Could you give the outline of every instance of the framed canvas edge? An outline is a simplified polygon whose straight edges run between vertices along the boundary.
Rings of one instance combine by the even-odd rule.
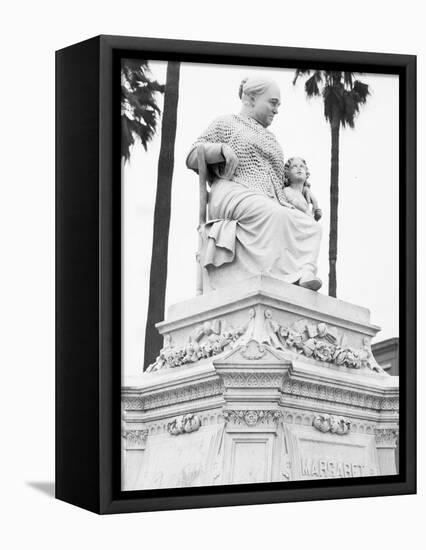
[[[416,493],[416,404],[415,400],[416,378],[415,368],[416,318],[415,265],[416,261],[415,240],[415,212],[416,196],[415,192],[416,98],[416,57],[397,54],[383,54],[247,45],[109,36],[102,35],[98,37],[100,50],[99,73],[99,338],[99,479],[99,509],[92,510],[102,514],[127,512],[268,503],[408,494]],[[326,486],[289,489],[246,487],[242,491],[230,485],[226,493],[214,492],[214,488],[205,488],[205,494],[181,494],[179,489],[161,490],[165,496],[158,495],[142,497],[129,495],[119,490],[116,477],[119,466],[119,393],[113,389],[122,381],[116,365],[117,351],[113,344],[117,326],[112,321],[120,306],[113,294],[120,267],[112,263],[119,236],[113,234],[112,228],[118,226],[114,206],[117,196],[113,191],[118,172],[112,161],[119,137],[113,117],[114,91],[113,69],[115,57],[123,53],[138,55],[155,52],[159,55],[202,55],[206,60],[224,56],[247,61],[247,56],[252,56],[257,50],[256,62],[268,54],[274,60],[309,62],[309,56],[315,55],[323,64],[344,63],[346,58],[357,65],[364,64],[390,74],[399,74],[405,81],[404,109],[405,113],[405,131],[404,152],[400,149],[400,157],[406,157],[400,172],[407,184],[400,213],[401,225],[400,244],[404,243],[407,259],[405,264],[400,263],[406,307],[401,309],[401,324],[405,323],[406,348],[403,352],[408,367],[404,392],[400,394],[406,404],[405,433],[405,479],[394,479],[386,484],[375,482],[335,487]]]
[[[158,55],[177,56],[181,58],[187,55],[196,56],[206,62],[217,56],[232,57],[240,58],[246,64],[257,66],[253,61],[261,60],[272,61],[274,66],[280,66],[278,62],[290,63],[294,62],[316,66],[324,62],[329,66],[334,64],[357,65],[369,65],[379,68],[388,74],[392,74],[391,68],[399,70],[415,65],[416,55],[406,54],[309,48],[261,44],[198,41],[142,37],[133,37],[106,35],[99,35],[101,48],[104,52],[111,51],[133,52],[138,54],[142,52],[154,52]],[[319,61],[314,58],[319,57]]]
[[[98,298],[99,268],[99,199],[98,195],[99,133],[97,107],[99,103],[99,39],[90,39],[73,47],[57,51],[55,55],[55,255],[55,498],[95,512],[99,511],[99,358],[98,341],[92,337],[99,334],[99,302]],[[74,138],[82,133],[83,126],[86,143],[76,143]]]

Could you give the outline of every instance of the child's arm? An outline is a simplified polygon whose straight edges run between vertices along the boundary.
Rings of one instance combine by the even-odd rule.
[[[311,190],[310,188],[310,184],[306,183],[305,184],[303,190],[303,194],[305,197],[307,202],[311,204],[312,204],[314,217],[316,221],[320,221],[318,220],[321,219],[322,215],[322,211],[319,207],[318,202],[315,196]]]

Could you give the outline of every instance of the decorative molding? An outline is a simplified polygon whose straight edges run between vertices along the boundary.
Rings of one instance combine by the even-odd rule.
[[[191,413],[187,413],[189,414],[182,415],[169,422],[167,426],[167,429],[170,434],[174,436],[186,433],[190,433],[198,430],[201,426],[201,421],[200,417]]]
[[[314,417],[312,424],[313,427],[320,431],[324,433],[330,432],[334,434],[340,435],[344,435],[349,433],[351,426],[351,422],[342,416],[338,416],[326,414],[319,414]]]
[[[389,447],[393,448],[396,447],[396,442],[399,432],[398,427],[394,426],[385,426],[376,426],[375,430],[376,442],[377,447]]]
[[[214,380],[207,382],[194,384],[183,386],[179,388],[170,390],[170,389],[149,395],[143,400],[144,406],[144,410],[148,410],[183,402],[203,398],[211,397],[222,394],[224,388],[222,380]]]
[[[303,382],[286,377],[283,383],[283,374],[267,372],[225,372],[220,373],[222,380],[217,380],[184,386],[176,389],[169,389],[151,394],[145,397],[141,396],[135,397],[124,397],[122,401],[123,409],[127,411],[142,411],[173,404],[223,394],[224,388],[239,387],[266,388],[281,388],[283,393],[299,400],[317,400],[354,406],[360,408],[378,411],[399,412],[399,397],[382,397],[372,393],[344,389],[325,384],[308,381]]]
[[[283,381],[283,374],[278,374],[266,372],[219,372],[226,388],[232,387],[269,388],[281,388]]]
[[[148,433],[148,429],[140,430],[130,430],[124,429],[121,433],[122,437],[125,441],[125,446],[126,450],[144,450]]]
[[[357,369],[366,368],[381,373],[385,372],[377,363],[371,351],[371,345],[368,338],[363,338],[363,349],[357,349],[343,345],[343,334],[339,339],[336,327],[331,328],[323,322],[314,324],[305,320],[299,320],[289,327],[281,325],[272,318],[272,314],[269,309],[265,309],[265,338],[261,341],[277,349],[287,349],[318,361],[330,363],[340,366]]]
[[[309,412],[297,409],[283,409],[283,425],[293,425],[312,426],[314,419],[319,413]],[[351,419],[351,433],[359,433],[374,436],[375,432],[376,422],[373,421],[369,422],[356,419]]]
[[[394,411],[395,410],[399,410],[399,398],[397,397],[395,398],[383,398],[381,402],[381,407],[380,405],[381,410],[390,410]]]
[[[303,381],[293,380],[287,376],[282,388],[282,392],[300,400],[311,399],[354,406],[360,408],[378,411],[384,410],[395,411],[399,411],[399,397],[389,397],[383,398],[367,391],[364,392],[339,388],[331,385],[317,383],[310,381]]]
[[[276,425],[282,416],[282,412],[278,410],[275,409],[271,410],[227,410],[222,413],[226,423],[241,424],[245,423],[247,426],[252,427],[261,424],[273,423]]]
[[[195,363],[200,360],[212,357],[234,348],[242,344],[247,344],[252,338],[254,328],[255,308],[249,309],[249,317],[246,323],[235,329],[225,321],[218,319],[207,321],[195,327],[185,344],[180,346],[174,346],[170,335],[166,335],[164,341],[164,346],[161,350],[155,362],[148,367],[147,372],[152,372],[167,368],[175,368],[187,364]]]
[[[139,397],[126,397],[122,399],[122,404],[123,408],[125,411],[132,410],[143,410],[143,403],[141,398]]]

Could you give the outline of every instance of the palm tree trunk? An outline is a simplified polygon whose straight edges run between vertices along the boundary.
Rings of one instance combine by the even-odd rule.
[[[329,296],[336,297],[337,293],[336,266],[337,256],[338,226],[338,210],[339,188],[339,134],[340,126],[339,109],[337,105],[333,110],[331,122],[331,160],[330,183],[330,222],[329,245]]]
[[[179,90],[180,62],[168,62],[167,71],[162,124],[161,144],[159,157],[157,187],[154,217],[153,242],[151,261],[149,299],[148,311],[145,335],[144,369],[155,360],[162,346],[162,337],[154,326],[164,319],[166,285],[167,281],[168,243],[170,220],[172,182],[174,163],[174,150],[177,120],[177,110]]]

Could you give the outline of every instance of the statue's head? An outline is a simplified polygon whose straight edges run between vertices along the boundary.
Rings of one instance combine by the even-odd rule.
[[[292,157],[285,162],[284,171],[284,185],[288,186],[292,183],[294,183],[302,181],[306,184],[310,174],[305,160],[299,157]]]
[[[243,110],[245,113],[259,122],[262,126],[267,127],[272,123],[274,116],[278,113],[278,109],[281,104],[281,96],[279,87],[275,81],[262,76],[254,76],[243,79],[239,88],[239,96],[243,104]]]

